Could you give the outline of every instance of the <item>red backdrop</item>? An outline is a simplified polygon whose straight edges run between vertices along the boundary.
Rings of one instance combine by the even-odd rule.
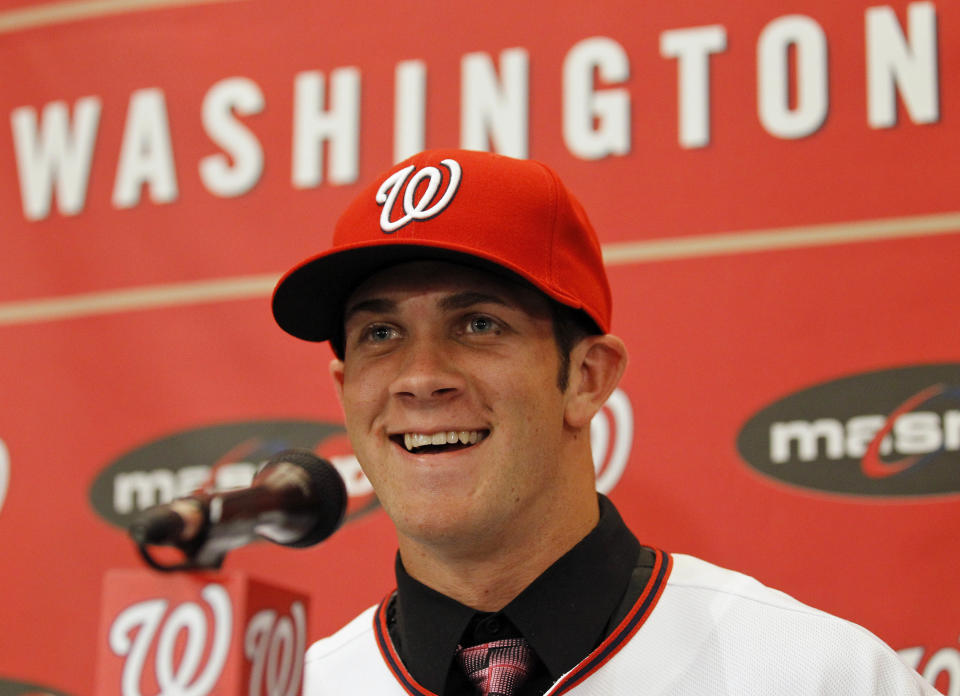
[[[0,694],[93,692],[100,586],[106,570],[142,566],[122,526],[137,509],[190,489],[217,460],[239,482],[253,462],[280,446],[313,446],[352,476],[349,523],[328,543],[303,552],[259,544],[233,553],[226,564],[310,595],[309,639],[328,633],[392,588],[392,528],[352,465],[326,368],[330,351],[283,335],[268,313],[271,284],[293,263],[327,245],[336,215],[364,182],[413,148],[463,145],[541,159],[553,165],[586,206],[605,246],[615,298],[614,328],[633,356],[620,393],[595,423],[599,478],[642,541],[743,570],[810,603],[868,626],[952,696],[960,693],[960,604],[955,536],[960,516],[960,345],[956,323],[960,212],[954,172],[960,126],[960,8],[949,2],[707,2],[485,3],[482,10],[441,4],[168,1],[149,8],[121,1],[101,15],[94,4],[5,2],[0,14],[0,202],[0,559]]]

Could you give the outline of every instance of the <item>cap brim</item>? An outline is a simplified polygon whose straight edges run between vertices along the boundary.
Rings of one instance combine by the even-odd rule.
[[[529,280],[494,261],[482,258],[470,253],[421,244],[381,244],[326,252],[305,261],[282,277],[274,291],[272,302],[273,315],[281,328],[292,335],[305,340],[319,342],[329,340],[340,332],[344,304],[359,284],[378,271],[400,263],[424,260],[440,260],[477,268],[530,285]],[[559,302],[569,303],[569,298],[558,298]],[[543,288],[538,288],[550,295],[554,295]]]

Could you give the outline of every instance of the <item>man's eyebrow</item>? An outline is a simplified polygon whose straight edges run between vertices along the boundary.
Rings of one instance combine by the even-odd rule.
[[[471,291],[465,291],[449,295],[440,300],[438,304],[439,308],[445,310],[450,310],[463,309],[477,304],[492,303],[504,306],[510,306],[510,303],[501,296],[481,292]]]
[[[446,311],[462,309],[478,304],[491,303],[503,306],[511,306],[511,303],[499,295],[475,291],[463,291],[443,297],[438,303],[439,308]],[[355,314],[363,312],[376,313],[388,313],[396,311],[398,306],[395,301],[384,298],[371,298],[348,306],[344,313],[344,323],[352,318]]]
[[[352,316],[360,312],[385,313],[395,311],[397,307],[397,303],[391,300],[380,298],[372,298],[374,299],[365,300],[351,305],[347,307],[344,313],[344,322],[348,321]]]

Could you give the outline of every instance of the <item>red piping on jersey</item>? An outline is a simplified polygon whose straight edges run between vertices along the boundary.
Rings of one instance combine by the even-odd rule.
[[[388,668],[406,692],[412,696],[437,696],[437,695],[423,687],[409,674],[396,651],[390,638],[387,627],[387,607],[391,598],[396,593],[395,589],[382,600],[374,615],[374,628],[377,645]]]
[[[599,669],[622,648],[645,622],[658,602],[672,569],[673,561],[671,555],[655,548],[655,561],[648,583],[628,614],[604,641],[546,693],[550,696],[558,696],[573,688]]]

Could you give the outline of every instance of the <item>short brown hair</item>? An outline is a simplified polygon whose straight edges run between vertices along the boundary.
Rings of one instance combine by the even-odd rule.
[[[570,357],[573,348],[585,337],[591,335],[598,335],[602,333],[587,314],[551,299],[550,305],[553,322],[553,331],[560,359],[560,363],[557,378],[557,385],[561,392],[565,392],[569,382]]]

